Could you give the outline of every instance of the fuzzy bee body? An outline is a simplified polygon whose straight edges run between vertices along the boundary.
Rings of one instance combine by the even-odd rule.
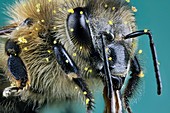
[[[48,103],[58,101],[77,100],[86,97],[87,109],[91,109],[92,97],[90,92],[105,87],[104,92],[104,96],[106,104],[111,100],[105,95],[109,95],[109,84],[109,79],[106,75],[107,71],[112,75],[110,79],[113,83],[113,87],[111,90],[119,91],[124,83],[124,80],[130,71],[133,71],[132,74],[136,75],[137,79],[133,79],[134,85],[138,85],[139,76],[141,70],[135,56],[136,44],[136,39],[130,38],[125,40],[123,37],[127,36],[132,37],[130,33],[136,31],[135,19],[133,14],[129,7],[125,1],[117,0],[68,0],[64,1],[58,0],[25,0],[17,2],[9,10],[9,16],[13,19],[10,23],[12,26],[12,31],[5,36],[9,36],[9,40],[16,43],[21,51],[17,55],[17,56],[23,64],[27,73],[26,78],[26,82],[24,87],[20,92],[21,100],[29,100],[35,104],[37,103],[42,104],[46,102]],[[128,98],[132,95],[125,87],[124,96],[124,100],[119,100],[120,96],[118,92],[114,94],[111,91],[112,97],[118,98],[118,102],[122,101],[126,110],[131,113],[128,103]],[[21,86],[22,80],[18,80],[8,71],[6,71],[7,76],[9,76],[11,82],[14,86],[19,87]],[[10,56],[5,55],[3,51],[0,51],[5,62]],[[136,91],[131,87],[134,87],[129,82],[130,92]],[[106,106],[106,113],[115,112],[109,110],[110,108]],[[0,63],[7,68],[10,68],[4,63]],[[15,26],[11,24],[15,22]],[[2,50],[5,48],[2,45]],[[108,57],[105,60],[104,56]],[[11,70],[15,67],[10,67]],[[89,101],[91,102],[88,107]],[[104,41],[101,40],[101,36]],[[19,77],[23,77],[21,74]]]

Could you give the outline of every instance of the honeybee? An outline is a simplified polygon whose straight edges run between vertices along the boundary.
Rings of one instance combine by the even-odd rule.
[[[78,101],[83,99],[86,106],[86,113],[92,113],[95,105],[93,93],[96,89],[103,89],[103,97],[105,101],[105,109],[104,113],[122,113],[124,108],[129,113],[133,113],[129,105],[129,100],[137,89],[139,82],[143,76],[143,72],[139,63],[136,53],[137,45],[137,41],[136,37],[143,35],[148,35],[150,42],[150,47],[152,53],[158,89],[158,93],[160,96],[162,87],[156,52],[151,33],[147,29],[138,31],[136,30],[135,17],[127,2],[122,0],[39,0],[23,0],[17,2],[7,10],[11,19],[9,25],[1,28],[0,35],[6,37],[6,43],[1,45],[1,56],[2,54],[1,64],[5,74],[9,79],[11,86],[4,89],[3,94],[7,98],[11,97],[18,98],[20,102],[24,102],[33,104],[33,106],[40,106],[44,104],[52,103],[56,101],[60,102],[65,101]],[[124,83],[128,76],[131,78],[127,80],[127,84]]]

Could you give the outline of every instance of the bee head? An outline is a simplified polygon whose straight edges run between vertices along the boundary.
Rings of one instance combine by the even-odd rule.
[[[98,60],[102,60],[103,62],[103,48],[108,49],[107,54],[110,65],[110,69],[111,69],[113,74],[116,75],[121,75],[127,72],[129,60],[129,55],[127,50],[125,46],[122,42],[123,41],[116,41],[114,40],[114,36],[112,33],[108,33],[105,31],[94,31],[90,23],[90,17],[86,8],[78,7],[74,9],[70,9],[70,13],[67,18],[67,26],[68,36],[70,37],[70,41],[72,42],[74,46],[82,47],[85,48],[86,51],[89,51],[91,56],[96,56]],[[102,43],[102,39],[103,37],[105,42],[106,42],[104,46]],[[94,35],[94,32],[98,32],[98,35]],[[108,29],[112,28],[109,25]],[[100,66],[99,68],[103,67],[104,66]],[[104,64],[105,63],[101,64],[104,65]]]

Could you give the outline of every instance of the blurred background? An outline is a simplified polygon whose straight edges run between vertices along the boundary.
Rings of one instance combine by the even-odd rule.
[[[163,91],[161,96],[158,96],[157,93],[156,86],[157,88],[155,76],[153,68],[152,58],[149,46],[148,38],[145,36],[139,38],[139,49],[143,49],[143,53],[140,55],[140,59],[145,70],[144,87],[144,89],[142,95],[139,99],[135,104],[131,105],[134,112],[135,113],[170,113],[170,77],[169,73],[170,65],[170,47],[169,45],[170,37],[168,34],[170,31],[170,1],[168,0],[162,0],[164,1],[156,0],[131,0],[131,5],[136,7],[137,8],[137,12],[135,13],[138,27],[138,29],[149,29],[152,31],[154,40],[156,46],[158,57],[160,64],[160,68],[163,86]],[[3,14],[5,12],[4,8],[7,5],[14,3],[15,0],[1,0],[0,5],[0,26],[6,25],[6,22],[7,16]],[[96,106],[95,113],[102,113],[102,112],[104,108],[104,103],[102,99],[102,95],[98,93],[96,93]],[[57,102],[55,105],[51,106],[46,106],[42,111],[42,113],[57,113],[56,109],[56,105],[58,108],[68,105],[58,106],[57,106]],[[79,104],[75,103],[76,107],[76,113],[84,113],[85,111],[84,107],[83,107]],[[63,111],[58,110],[58,113],[62,113]]]

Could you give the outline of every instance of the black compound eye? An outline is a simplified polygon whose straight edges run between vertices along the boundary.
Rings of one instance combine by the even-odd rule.
[[[88,18],[86,10],[84,8],[78,7],[79,8],[75,8],[74,11],[75,12],[70,13],[67,19],[67,29],[72,42],[76,45],[80,46],[89,47],[87,48],[91,47],[92,43],[92,40],[90,31],[88,23]]]
[[[6,43],[5,48],[5,50],[8,56],[9,54],[9,56],[12,55],[18,55],[21,51],[19,47],[15,41],[14,43],[14,41],[9,39]]]

